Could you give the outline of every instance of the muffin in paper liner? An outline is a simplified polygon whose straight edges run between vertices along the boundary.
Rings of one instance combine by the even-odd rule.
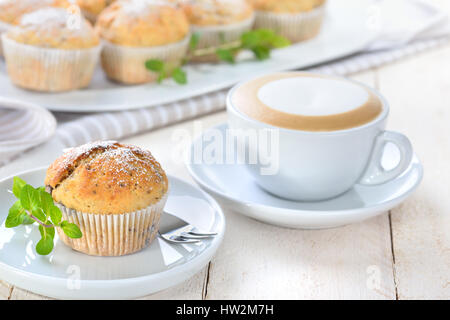
[[[236,23],[224,25],[200,26],[192,25],[191,27],[192,33],[199,35],[199,40],[196,49],[200,49],[216,47],[222,44],[231,43],[240,39],[242,34],[252,29],[255,19],[254,13],[251,17],[243,21]],[[197,62],[217,62],[218,60],[217,56],[214,52],[213,54],[194,57],[190,61]]]
[[[60,49],[39,47],[20,43],[8,38],[6,34],[2,34],[2,39],[4,54],[7,66],[7,71],[12,82],[19,87],[36,91],[53,92],[57,92],[73,90],[83,88],[88,86],[92,78],[95,67],[98,61],[101,49],[100,45],[91,48],[83,49]]]
[[[320,31],[325,14],[325,4],[324,4],[308,12],[292,13],[277,13],[265,11],[256,11],[256,17],[254,27],[256,29],[272,29],[278,34],[288,39],[293,43],[304,41],[315,37]]]
[[[146,60],[155,59],[161,60],[165,63],[167,75],[170,75],[171,71],[177,67],[181,66],[182,62],[186,55],[189,46],[190,34],[181,41],[162,46],[146,47],[130,47],[118,45],[103,40],[103,48],[101,56],[102,68],[110,79],[126,84],[138,84],[156,81],[158,77],[157,74],[146,69],[145,64]]]
[[[75,250],[89,255],[100,256],[119,256],[131,254],[141,250],[148,246],[156,238],[159,228],[160,218],[168,197],[168,191],[157,203],[156,203],[144,209],[129,213],[107,215],[83,213],[66,207],[59,203],[55,203],[62,211],[63,219],[75,224],[79,227],[83,234],[82,238],[78,239],[72,239],[66,236],[61,228],[57,228],[58,235],[64,243]]]

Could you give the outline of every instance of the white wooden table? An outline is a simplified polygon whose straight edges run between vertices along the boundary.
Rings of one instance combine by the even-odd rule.
[[[186,282],[144,299],[425,299],[450,299],[450,45],[402,61],[352,76],[353,78],[378,88],[387,98],[391,105],[391,114],[388,128],[405,133],[411,140],[425,170],[424,180],[414,195],[397,208],[368,221],[336,229],[314,231],[292,230],[275,227],[258,222],[226,209],[227,230],[224,242],[215,257],[205,269]],[[150,149],[170,174],[192,181],[183,163],[176,160],[172,153],[172,133],[177,129],[195,130],[191,121],[123,140]],[[0,282],[0,299],[41,299],[46,298]],[[223,112],[198,119],[204,129],[226,121],[226,114]],[[443,4],[450,7],[448,0],[438,1]]]

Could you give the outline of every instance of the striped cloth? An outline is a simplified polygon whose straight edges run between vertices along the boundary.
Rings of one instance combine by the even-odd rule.
[[[57,113],[56,116],[60,124],[56,134],[66,147],[73,147],[90,141],[108,139],[119,139],[172,124],[178,122],[196,118],[203,115],[225,109],[225,100],[228,89],[201,96],[159,106],[130,111],[95,114],[67,114]],[[349,57],[307,70],[313,72],[334,75],[347,75],[377,67],[439,46],[449,42],[450,37],[446,36],[441,38],[418,41],[397,49],[365,53]]]

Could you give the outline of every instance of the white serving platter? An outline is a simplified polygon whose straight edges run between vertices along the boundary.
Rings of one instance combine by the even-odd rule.
[[[169,176],[171,187],[166,209],[199,228],[219,233],[216,237],[198,244],[170,244],[158,237],[149,247],[135,254],[119,257],[100,257],[90,256],[74,251],[57,239],[54,251],[48,256],[37,256],[34,247],[39,238],[39,232],[36,226],[22,226],[12,229],[5,229],[4,224],[9,208],[15,201],[13,195],[8,192],[12,187],[12,177],[0,182],[0,279],[18,287],[49,297],[68,299],[124,299],[141,297],[170,287],[186,280],[204,268],[211,259],[221,243],[225,232],[225,219],[221,209],[214,199],[199,189],[177,178]],[[35,187],[43,185],[46,169],[42,168],[17,175]]]
[[[240,62],[234,65],[226,64],[202,64],[190,65],[185,67],[188,74],[188,84],[183,86],[177,85],[171,80],[167,80],[161,85],[155,83],[133,86],[124,86],[107,80],[100,67],[96,71],[92,82],[89,88],[82,90],[63,93],[40,93],[23,90],[12,85],[7,75],[4,61],[0,61],[0,96],[9,97],[35,103],[54,111],[71,112],[94,112],[126,110],[160,105],[196,96],[229,87],[247,77],[265,73],[297,69],[302,69],[346,56],[362,51],[374,39],[375,34],[368,26],[368,9],[372,3],[370,0],[329,0],[326,19],[322,30],[319,36],[309,41],[274,51],[270,59],[262,62],[254,60],[244,54],[240,58]]]

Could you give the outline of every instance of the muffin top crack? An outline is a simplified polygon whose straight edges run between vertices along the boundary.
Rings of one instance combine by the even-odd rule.
[[[168,192],[168,179],[163,169],[150,152],[134,146],[122,144],[115,141],[103,141],[90,143],[76,148],[72,148],[59,158],[48,168],[45,183],[47,189],[51,191],[53,199],[67,207],[81,212],[101,214],[117,214],[138,211],[156,203]]]

